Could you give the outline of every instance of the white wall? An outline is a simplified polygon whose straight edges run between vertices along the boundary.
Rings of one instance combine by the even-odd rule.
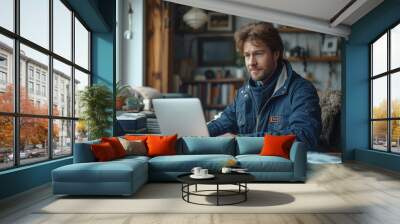
[[[116,70],[117,74],[116,77],[117,81],[121,80],[122,84],[128,84],[134,86],[142,86],[144,82],[144,68],[145,56],[144,51],[145,41],[144,32],[145,34],[144,26],[145,16],[144,12],[145,0],[117,0],[117,44],[117,66]],[[127,17],[129,6],[128,2],[132,2],[133,14],[133,30],[134,34],[133,39],[129,40],[123,38],[123,32],[127,29],[128,21],[128,17]]]

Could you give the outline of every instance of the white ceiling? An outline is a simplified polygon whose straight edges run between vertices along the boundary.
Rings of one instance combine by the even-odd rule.
[[[246,0],[165,0],[171,2],[205,9],[233,15],[290,26],[343,37],[349,37],[351,31],[350,26],[374,8],[380,4],[384,0],[356,0],[334,20],[336,14],[338,14],[352,0]]]
[[[338,12],[350,2],[350,0],[253,0],[249,1],[237,0],[224,0],[228,2],[242,3],[256,7],[261,7],[267,9],[272,9],[290,13],[302,16],[305,16],[318,19],[323,19],[328,21]]]

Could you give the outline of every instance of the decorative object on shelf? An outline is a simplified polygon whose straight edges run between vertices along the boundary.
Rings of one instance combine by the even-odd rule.
[[[189,11],[184,14],[183,19],[186,24],[194,29],[198,29],[204,25],[207,22],[208,18],[207,14],[201,9],[192,7]]]
[[[129,2],[128,17],[128,27],[126,31],[124,33],[124,38],[130,40],[133,38],[132,22],[133,18],[133,11],[132,7],[131,2]]]
[[[297,46],[291,49],[290,50],[290,56],[295,57],[307,57],[308,55],[308,51],[303,47]]]
[[[128,96],[125,100],[125,106],[124,106],[121,108],[125,111],[136,112],[138,112],[144,109],[144,105],[143,101],[138,98],[139,97],[133,96]]]
[[[210,70],[206,70],[205,73],[204,72],[206,78],[209,79],[214,79],[215,78],[215,74],[214,71]]]
[[[204,37],[198,38],[198,66],[222,66],[235,65],[235,46],[234,42],[233,37],[229,36],[230,37]]]
[[[122,85],[120,80],[116,84],[116,110],[121,110],[124,104],[126,97],[120,94],[126,89],[129,88],[129,85]]]
[[[233,16],[221,13],[213,12],[212,12],[208,14],[208,20],[207,27],[208,31],[225,31],[229,32],[233,31]]]
[[[336,37],[325,37],[323,43],[323,45],[321,51],[321,55],[325,55],[332,56],[338,55],[337,54],[338,38]]]
[[[195,76],[194,74],[194,81],[202,81],[206,80],[206,79],[205,75],[200,74],[196,74]]]
[[[87,126],[89,140],[97,139],[105,136],[109,136],[107,130],[111,127],[112,123],[111,116],[112,118],[112,92],[106,86],[97,84],[90,86],[86,87],[80,94],[80,106],[83,110],[82,112],[81,119],[84,120]]]

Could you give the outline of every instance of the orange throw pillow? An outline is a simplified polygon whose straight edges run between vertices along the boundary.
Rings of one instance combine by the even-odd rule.
[[[296,138],[296,136],[294,135],[289,135],[277,136],[266,134],[264,137],[264,142],[263,147],[260,153],[260,155],[265,156],[278,156],[283,157],[287,159],[290,159],[290,150],[292,145]]]
[[[148,137],[149,136],[143,135],[126,135],[123,137],[127,140],[132,141],[140,140],[144,142],[145,142]]]
[[[91,145],[91,149],[96,159],[96,160],[101,162],[103,161],[107,161],[112,160],[117,158],[117,157],[113,148],[111,144],[107,142],[103,142],[98,144],[93,144]]]
[[[101,140],[101,142],[109,142],[112,147],[118,159],[119,158],[124,157],[126,156],[126,152],[123,146],[120,142],[117,137],[103,137]]]
[[[148,156],[155,157],[153,156],[170,155],[175,155],[176,153],[176,147],[177,135],[173,135],[171,136],[148,136],[147,138]]]

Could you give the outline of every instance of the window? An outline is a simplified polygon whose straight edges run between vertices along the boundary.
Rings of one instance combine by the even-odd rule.
[[[29,94],[33,94],[34,92],[34,83],[31,81],[29,81],[28,84],[28,90]]]
[[[43,86],[42,84],[42,89],[41,93],[42,91],[42,96],[46,97],[46,86]]]
[[[0,84],[2,85],[6,85],[7,83],[7,75],[4,71],[0,71]]]
[[[400,92],[398,86],[400,86],[400,23],[398,25],[388,30],[382,35],[370,44],[371,60],[371,73],[370,77],[371,93],[371,113],[370,117],[371,127],[371,147],[373,150],[377,150],[395,153],[400,153]]]
[[[34,70],[32,66],[29,66],[29,71],[28,72],[30,81],[31,80],[35,79],[34,78]]]
[[[40,93],[40,84],[36,84],[36,95],[38,95],[39,97]]]
[[[6,68],[7,66],[7,56],[3,55],[0,55],[0,67]]]
[[[0,29],[0,83],[8,82],[7,87],[4,91],[0,88],[0,153],[0,170],[8,169],[61,157],[72,155],[74,143],[77,135],[81,139],[87,139],[87,132],[84,124],[76,127],[79,116],[74,107],[79,99],[78,94],[82,87],[90,85],[90,33],[86,26],[75,14],[66,1],[58,0],[42,0],[28,1],[0,0],[0,26],[5,29]],[[14,76],[19,80],[19,87],[15,88]],[[15,66],[19,64],[18,73],[14,73]],[[13,133],[14,126],[18,127],[19,132]],[[12,58],[20,58],[16,63]],[[20,110],[14,112],[14,107]],[[14,25],[14,21],[20,22]],[[15,100],[14,95],[19,97]],[[15,9],[20,11],[14,13]],[[15,94],[16,88],[19,92]],[[20,6],[15,8],[15,4]]]

